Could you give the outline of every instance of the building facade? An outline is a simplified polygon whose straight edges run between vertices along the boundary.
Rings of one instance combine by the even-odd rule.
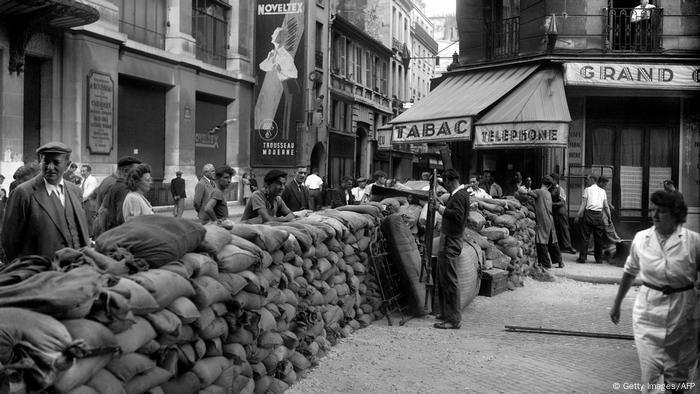
[[[47,141],[58,140],[73,146],[72,161],[91,164],[95,176],[102,178],[113,172],[119,156],[132,155],[151,165],[155,182],[150,198],[153,204],[167,204],[169,193],[163,185],[175,176],[175,171],[182,170],[191,194],[203,163],[230,164],[240,173],[250,164],[250,137],[254,79],[253,56],[253,3],[222,0],[85,0],[78,2],[99,12],[99,21],[65,30],[35,29],[25,46],[25,67],[22,73],[11,73],[3,65],[0,80],[2,114],[0,118],[0,149],[3,153],[0,169],[7,177],[25,162],[36,160],[35,149]],[[22,27],[4,23],[0,31],[0,52],[3,64],[18,46],[14,37]],[[12,9],[5,9],[0,17],[13,18]],[[56,0],[43,0],[46,5],[52,5]]]
[[[456,11],[460,40],[460,67],[445,75],[440,85],[418,105],[395,124],[393,137],[410,138],[436,134],[418,116],[436,125],[451,126],[442,133],[465,140],[460,149],[462,170],[478,173],[492,169],[502,184],[509,184],[515,170],[537,182],[545,174],[556,172],[562,174],[569,193],[569,211],[573,216],[580,203],[584,175],[591,173],[610,177],[608,195],[613,205],[616,227],[623,238],[631,238],[633,233],[650,225],[649,197],[667,178],[675,182],[689,206],[688,227],[697,231],[700,227],[700,117],[700,37],[696,28],[700,20],[700,6],[694,2],[652,1],[653,8],[635,9],[639,2],[635,0],[598,0],[572,3],[561,0],[467,0],[458,2]],[[460,91],[463,97],[455,107],[437,105]]]

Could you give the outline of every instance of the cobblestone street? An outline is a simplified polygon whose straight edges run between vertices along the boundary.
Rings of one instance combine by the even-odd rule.
[[[624,302],[620,326],[610,323],[608,311],[617,290],[615,285],[593,284],[558,278],[554,283],[543,283],[528,279],[523,288],[503,293],[493,298],[479,297],[464,310],[462,328],[456,331],[432,329],[433,318],[411,319],[403,327],[386,325],[386,318],[358,332],[332,349],[328,357],[304,379],[291,388],[290,393],[383,393],[392,392],[433,393],[612,393],[639,392],[632,389],[639,381],[639,366],[633,340],[627,340],[506,332],[504,325],[537,327],[616,334],[632,334],[631,311],[637,288],[632,288]]]

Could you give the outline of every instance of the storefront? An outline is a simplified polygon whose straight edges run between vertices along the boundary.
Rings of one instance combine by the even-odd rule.
[[[648,63],[569,62],[564,64],[567,95],[573,119],[566,161],[572,179],[589,172],[602,173],[611,179],[609,190],[610,201],[616,208],[614,212],[618,232],[624,238],[631,238],[635,232],[650,225],[649,198],[654,191],[663,189],[663,180],[671,179],[683,195],[689,208],[687,226],[697,231],[700,227],[699,220],[700,208],[700,112],[700,65]],[[576,209],[580,200],[580,185],[572,182],[570,190],[572,209]]]

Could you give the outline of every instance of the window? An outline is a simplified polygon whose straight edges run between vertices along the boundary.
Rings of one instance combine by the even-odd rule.
[[[365,53],[365,57],[364,62],[366,74],[365,75],[365,85],[371,89],[374,88],[373,83],[374,80],[372,71],[373,61],[371,54],[368,50]]]
[[[355,54],[355,81],[360,84],[362,83],[363,70],[362,63],[363,53],[363,49],[357,45],[356,49]]]
[[[388,69],[387,62],[382,60],[381,64],[380,85],[380,92],[385,95],[388,94],[388,88],[387,84],[388,76]]]
[[[346,39],[345,49],[346,59],[346,68],[344,72],[344,76],[345,74],[348,78],[353,73],[354,65],[352,46],[352,43],[348,40]]]
[[[340,75],[345,75],[345,68],[346,56],[345,58],[346,50],[346,45],[345,38],[342,36],[338,35],[334,37],[334,42],[332,50],[335,52],[333,57],[334,63],[333,72]]]
[[[371,78],[372,83],[370,84],[372,89],[376,91],[380,91],[380,62],[378,57],[374,56],[373,60],[372,75],[372,80]]]
[[[112,0],[120,8],[120,31],[128,36],[129,39],[162,49],[165,49],[165,27],[166,13],[165,0]]]
[[[226,56],[228,32],[228,28],[227,15],[230,8],[220,1],[214,0],[192,0],[193,12],[193,35],[196,41],[196,58],[206,62],[221,67],[226,67]]]
[[[347,105],[345,102],[339,101],[338,112],[338,128],[343,131],[347,131],[346,119],[347,121]]]
[[[321,22],[316,22],[315,39],[315,66],[318,68],[323,68],[323,52],[322,47],[324,31],[324,26]]]

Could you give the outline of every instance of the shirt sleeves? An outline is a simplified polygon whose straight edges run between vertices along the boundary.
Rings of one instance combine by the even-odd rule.
[[[253,212],[255,212],[259,214],[258,210],[262,209],[266,209],[266,204],[265,200],[264,195],[263,193],[257,193],[257,192],[252,194],[250,198],[251,207]]]

